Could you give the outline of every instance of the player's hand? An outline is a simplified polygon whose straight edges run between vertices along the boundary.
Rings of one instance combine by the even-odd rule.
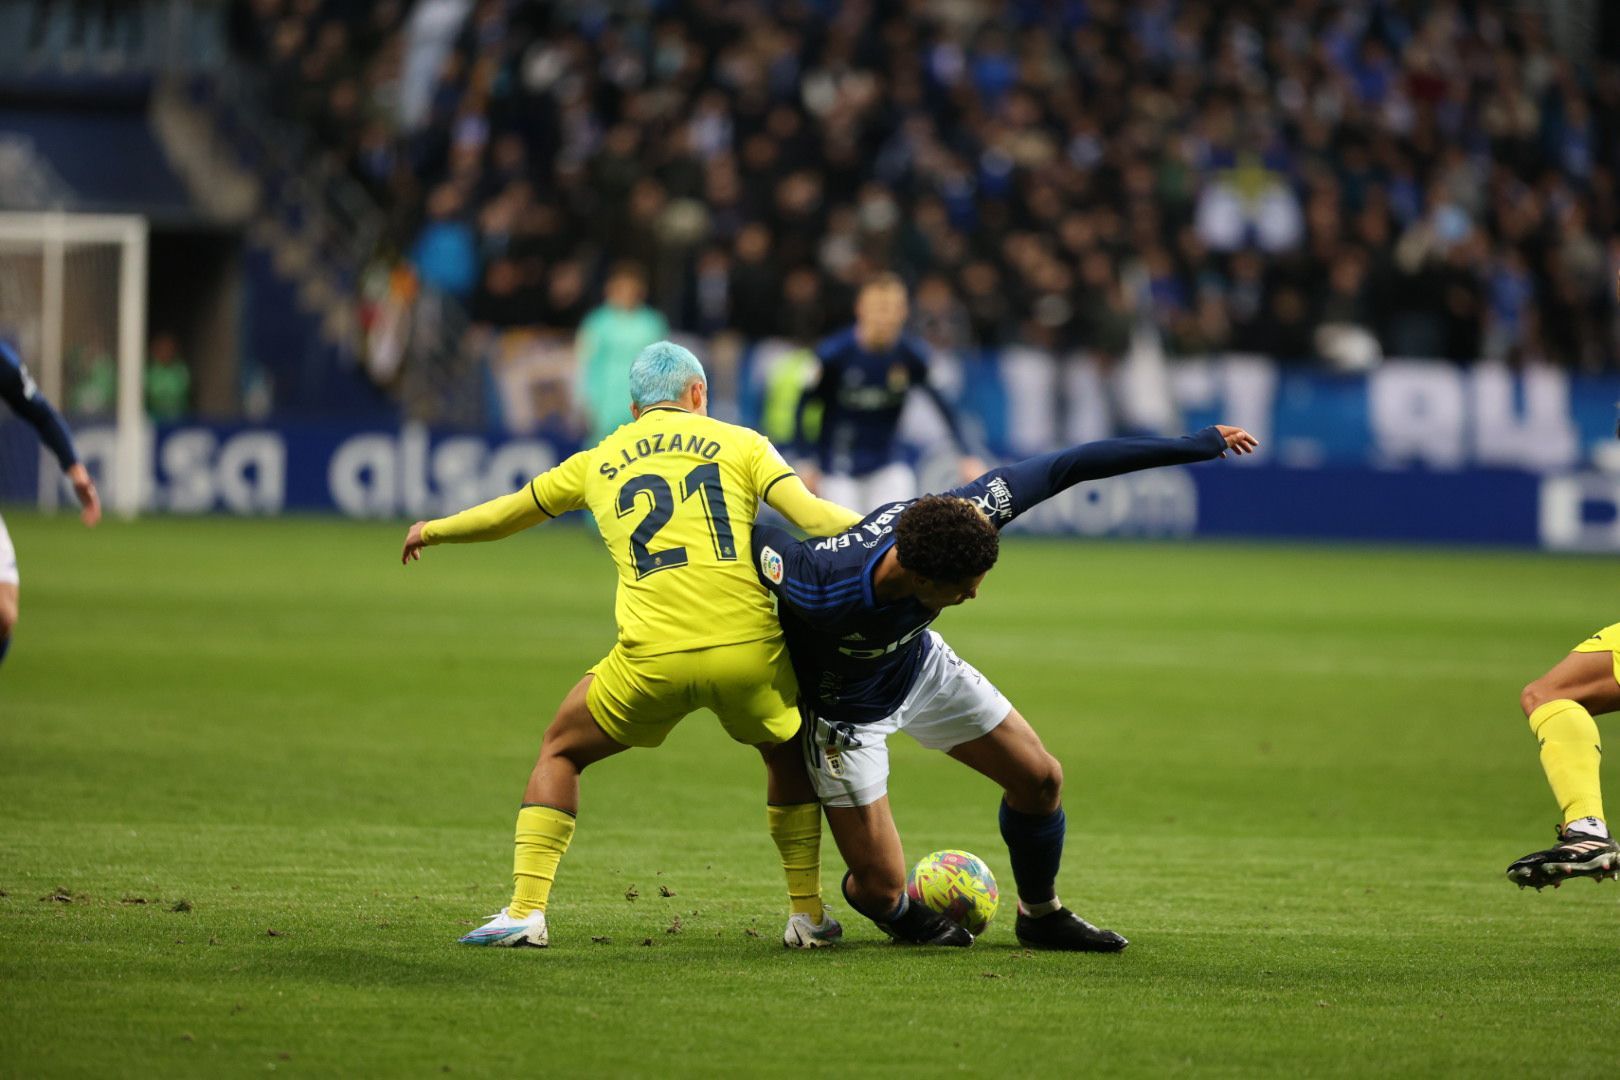
[[[962,457],[959,462],[959,481],[964,484],[970,483],[978,478],[988,471],[984,461],[975,456],[968,455]]]
[[[86,527],[95,527],[101,518],[101,505],[96,487],[85,466],[81,463],[76,463],[68,469],[66,474],[72,485],[81,507],[81,519]]]
[[[1255,452],[1259,442],[1249,433],[1240,427],[1223,425],[1215,425],[1218,431],[1223,438],[1228,449],[1239,456]],[[1224,459],[1227,455],[1223,452],[1220,456]]]
[[[402,565],[408,565],[411,561],[420,559],[422,549],[427,546],[423,536],[423,529],[426,523],[425,521],[418,521],[409,528],[404,544],[402,555]]]
[[[821,475],[819,468],[813,465],[807,464],[798,470],[799,476],[808,491],[813,495],[820,497]]]

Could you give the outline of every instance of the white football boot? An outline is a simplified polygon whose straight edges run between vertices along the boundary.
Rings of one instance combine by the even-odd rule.
[[[518,947],[524,946],[543,948],[548,946],[549,938],[544,912],[537,910],[521,920],[510,917],[505,907],[484,925],[466,934],[459,939],[460,944],[485,946]]]
[[[799,949],[811,949],[834,945],[842,939],[843,928],[827,908],[820,923],[814,923],[805,913],[795,913],[790,916],[783,934],[783,943],[785,947]]]

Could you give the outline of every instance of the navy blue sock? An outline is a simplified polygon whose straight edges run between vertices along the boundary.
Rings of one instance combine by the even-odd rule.
[[[1061,806],[1050,815],[1027,814],[1012,810],[1004,799],[1000,806],[1000,827],[1003,838],[1007,845],[1019,899],[1027,905],[1048,903],[1056,896],[1055,881],[1060,865],[1066,831],[1066,817]]]
[[[856,902],[850,891],[850,883],[853,873],[847,871],[842,881],[842,890],[845,900],[853,910],[879,925],[891,924],[905,914],[909,906],[909,899],[903,890],[896,905],[889,913],[882,915],[872,914]]]
[[[3,662],[6,655],[9,649],[11,640],[9,635],[0,639],[0,662]]]

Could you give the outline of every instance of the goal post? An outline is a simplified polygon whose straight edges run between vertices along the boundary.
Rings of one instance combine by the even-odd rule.
[[[0,335],[16,342],[45,395],[66,414],[112,425],[111,462],[98,479],[109,509],[125,517],[135,516],[145,496],[151,441],[143,400],[148,274],[148,224],[142,216],[54,212],[0,213]],[[60,503],[63,487],[55,457],[43,451],[37,491],[40,507],[51,510]]]

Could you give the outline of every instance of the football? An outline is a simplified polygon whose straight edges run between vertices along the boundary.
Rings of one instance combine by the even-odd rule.
[[[939,912],[977,937],[989,926],[999,906],[999,890],[993,874],[983,860],[968,852],[957,850],[943,850],[927,855],[916,864],[908,880],[907,891],[909,898]]]

